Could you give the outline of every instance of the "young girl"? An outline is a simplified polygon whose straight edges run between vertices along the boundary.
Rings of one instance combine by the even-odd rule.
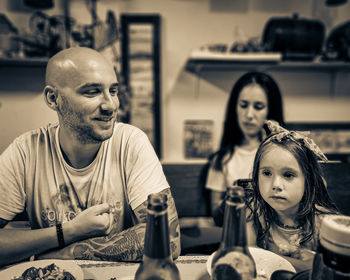
[[[267,137],[261,144],[256,154],[252,176],[254,193],[250,198],[248,202],[249,215],[247,225],[248,242],[249,246],[257,246],[271,251],[281,255],[301,260],[309,264],[317,247],[319,226],[323,215],[339,213],[327,192],[318,159],[328,160],[313,141],[305,136],[292,131],[285,130],[275,122],[267,121],[268,128],[271,132],[271,136]]]

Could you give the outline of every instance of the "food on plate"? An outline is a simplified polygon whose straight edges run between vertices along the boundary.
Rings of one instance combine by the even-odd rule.
[[[27,269],[23,272],[21,276],[12,278],[12,280],[75,280],[75,277],[69,272],[62,269],[53,263],[41,268],[42,267],[37,268],[33,266]]]

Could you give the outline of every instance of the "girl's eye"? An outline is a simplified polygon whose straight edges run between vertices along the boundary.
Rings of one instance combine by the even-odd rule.
[[[272,175],[270,171],[268,170],[262,170],[261,173],[262,175],[267,177]]]
[[[284,177],[290,179],[296,176],[293,172],[285,172],[283,175]]]

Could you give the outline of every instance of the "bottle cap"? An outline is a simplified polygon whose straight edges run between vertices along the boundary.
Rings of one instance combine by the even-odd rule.
[[[149,210],[160,211],[167,209],[167,195],[165,194],[156,193],[154,194],[150,194],[148,197],[148,208]]]
[[[233,203],[245,203],[245,192],[243,188],[239,186],[235,186],[235,185],[233,186],[229,186],[227,189],[227,198],[226,202]]]
[[[350,217],[342,215],[328,215],[323,218],[320,231],[320,242],[322,246],[331,251],[334,252],[345,255],[350,256]]]

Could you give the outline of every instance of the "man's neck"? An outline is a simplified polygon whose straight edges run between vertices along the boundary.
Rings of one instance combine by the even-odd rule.
[[[87,166],[92,163],[96,156],[102,143],[98,143],[88,144],[82,143],[73,135],[60,128],[58,136],[60,148],[63,156],[67,163],[74,168],[78,169],[83,168]]]

